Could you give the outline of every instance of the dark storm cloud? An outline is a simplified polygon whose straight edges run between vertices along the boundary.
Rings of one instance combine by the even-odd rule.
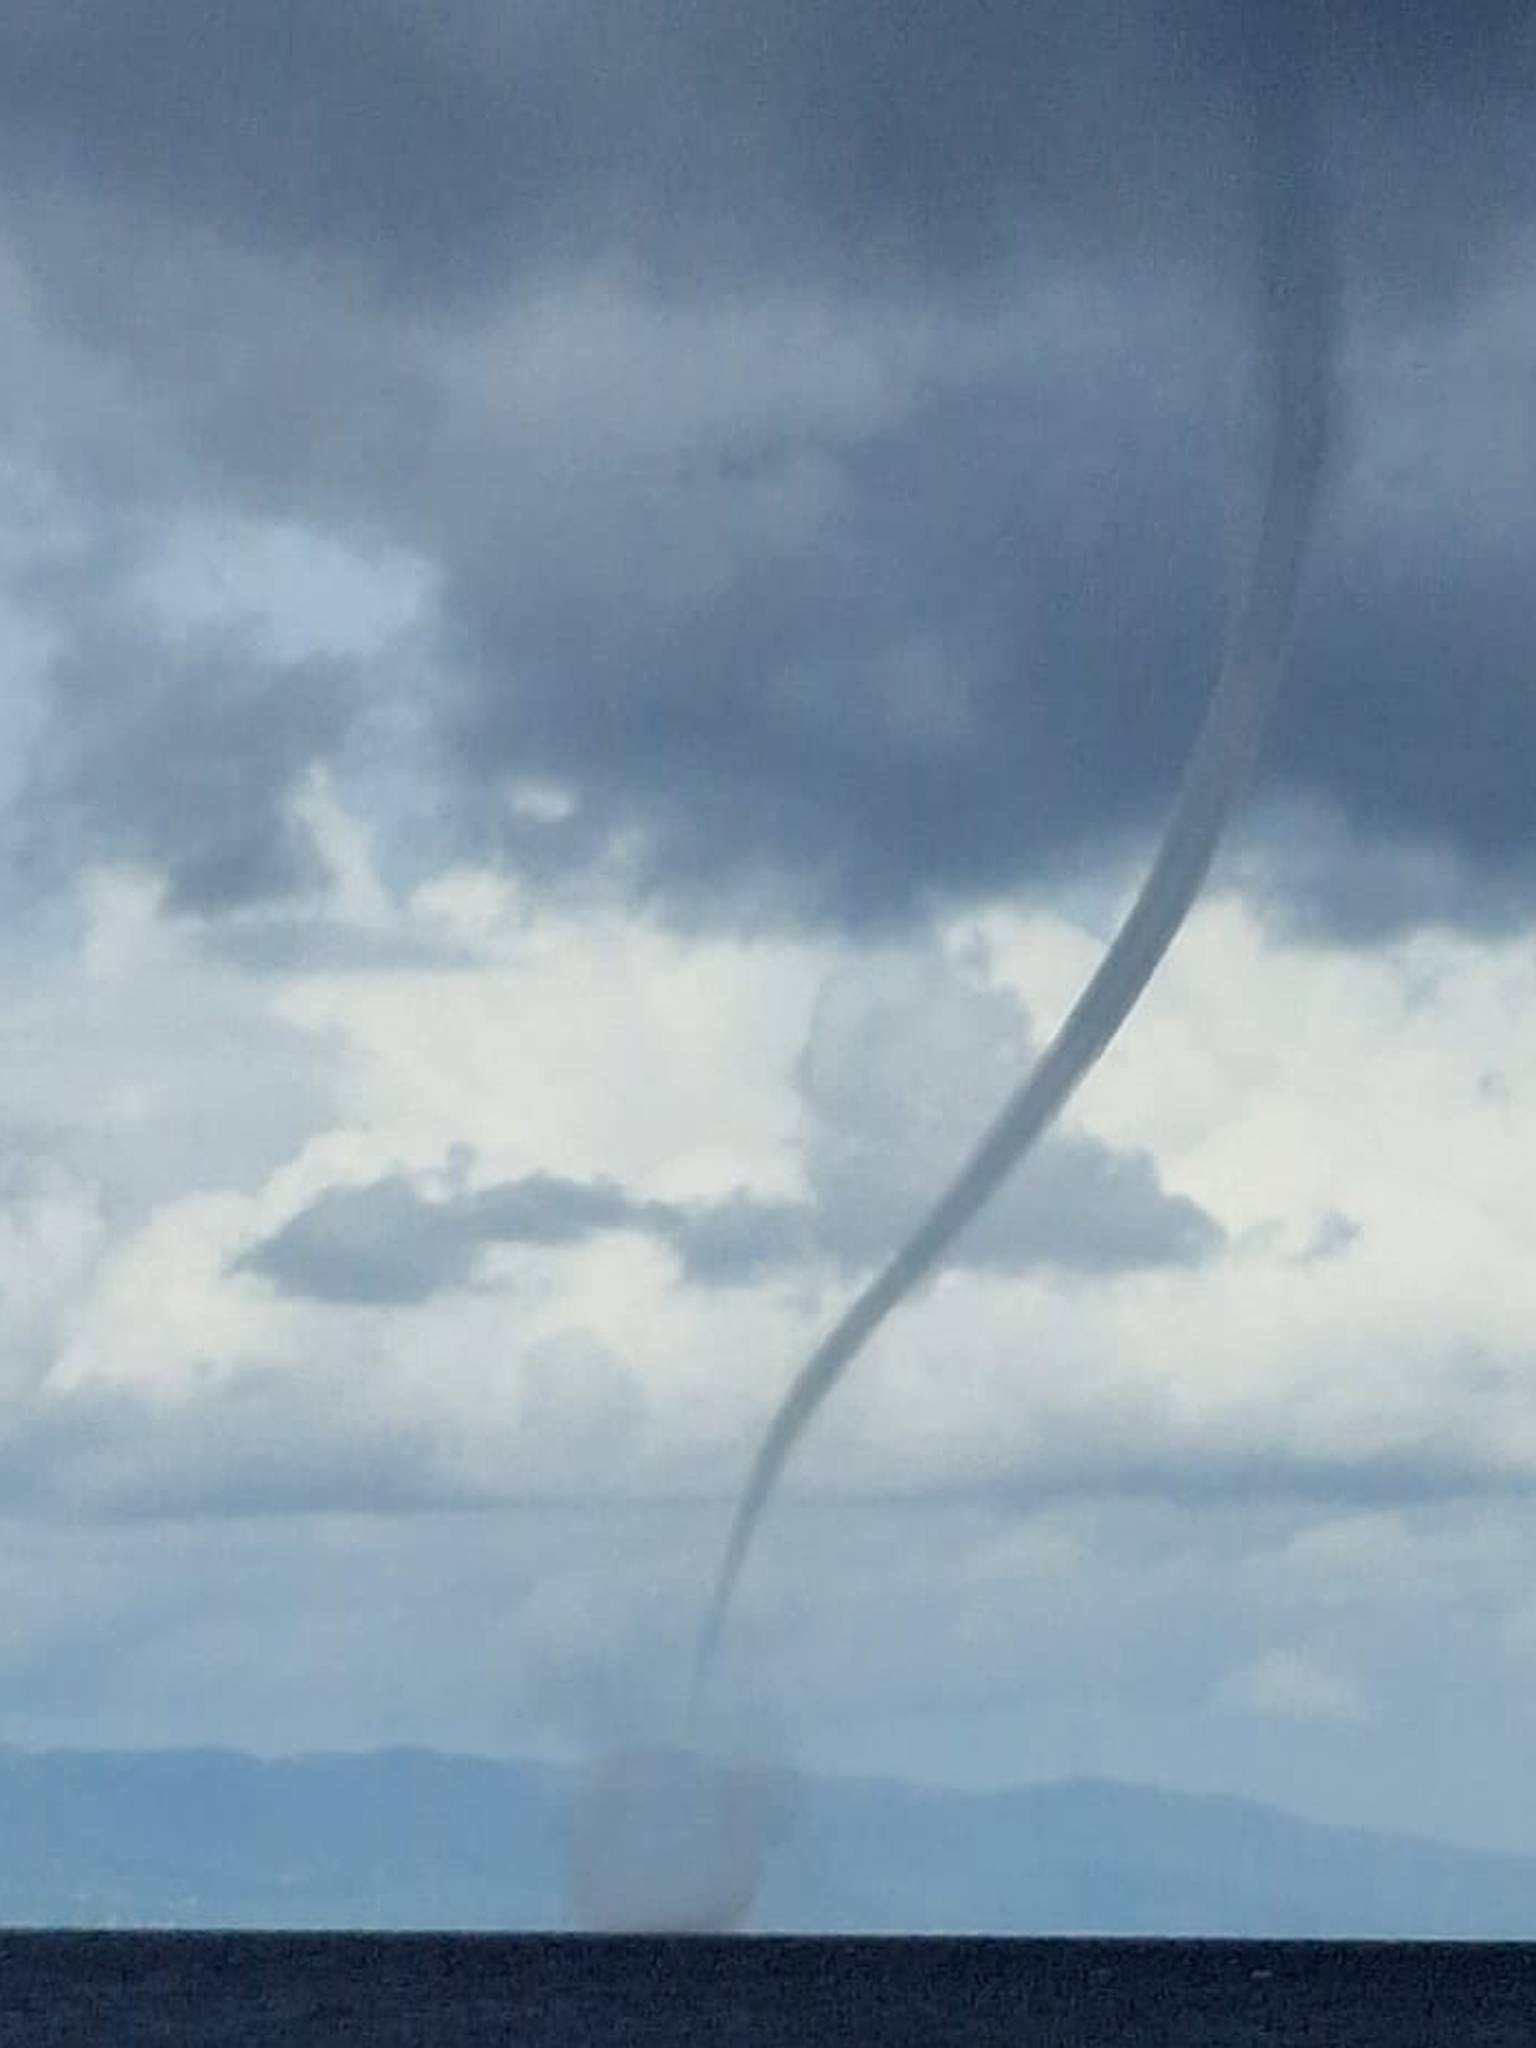
[[[1113,358],[1107,388],[1073,362],[1048,363],[1040,389],[1009,380],[942,397],[842,454],[836,511],[775,535],[702,602],[593,608],[582,563],[557,564],[539,580],[507,578],[494,555],[463,564],[453,594],[476,637],[479,675],[458,734],[472,778],[528,762],[572,778],[611,827],[642,826],[651,871],[670,892],[790,871],[803,901],[856,921],[904,908],[926,884],[960,892],[1027,871],[1087,830],[1144,822],[1186,749],[1222,625],[1219,433],[1174,365],[1147,388],[1127,347]],[[683,546],[704,547],[672,480],[658,477],[657,509]],[[793,446],[758,457],[768,479],[792,487]],[[746,495],[711,482],[695,494],[728,505]]]
[[[346,724],[347,677],[339,663],[319,659],[278,666],[235,644],[202,646],[167,641],[129,610],[81,605],[52,668],[56,711],[9,829],[24,864],[48,876],[83,859],[132,859],[164,874],[170,907],[204,914],[229,909],[300,887],[316,874],[312,848],[288,814],[288,801],[305,770],[334,749]]]
[[[767,889],[787,875],[797,906],[858,924],[902,914],[925,895],[984,893],[1148,827],[1167,802],[1219,652],[1242,450],[1212,392],[1231,374],[1234,344],[1189,314],[1170,339],[1166,301],[1135,294],[1077,317],[1111,322],[1054,358],[921,397],[901,420],[836,451],[834,501],[772,531],[714,584],[696,520],[751,517],[754,492],[794,494],[800,447],[764,448],[751,481],[656,474],[627,526],[594,504],[590,517],[623,602],[593,606],[588,563],[541,555],[538,577],[506,575],[523,534],[486,492],[487,527],[507,542],[461,556],[450,589],[474,650],[475,679],[453,722],[467,785],[494,805],[497,777],[523,765],[569,778],[585,797],[587,829],[640,830],[645,877],[673,900]],[[1536,756],[1536,694],[1528,684],[1536,611],[1524,566],[1534,535],[1517,506],[1495,519],[1533,415],[1523,371],[1485,394],[1510,417],[1494,477],[1426,455],[1401,467],[1392,508],[1365,542],[1348,544],[1376,478],[1342,473],[1310,577],[1293,679],[1278,711],[1264,785],[1317,800],[1367,844],[1367,859],[1321,868],[1306,837],[1287,866],[1301,915],[1350,939],[1431,920],[1493,925],[1533,900],[1536,830],[1525,765]],[[1478,405],[1476,357],[1463,353],[1446,383],[1416,394],[1454,442],[1456,413]],[[668,601],[643,574],[668,541],[676,563],[697,554],[701,595]],[[1356,393],[1360,426],[1391,442],[1397,429],[1366,388]],[[528,834],[513,823],[503,842],[522,859]],[[1439,882],[1423,888],[1426,850]]]
[[[622,164],[642,156],[643,105],[603,63],[590,7],[514,9],[500,32],[489,10],[467,3],[429,11],[364,0],[319,9],[296,0],[204,7],[187,0],[70,5],[43,11],[8,4],[0,23],[6,160],[23,193],[58,182],[97,186],[125,202],[264,247],[319,251],[417,290],[438,288],[457,271],[479,278],[531,254],[506,247],[509,233],[565,232],[591,208],[595,194],[615,192]]]
[[[1267,1],[1156,0],[1130,11],[1111,0],[972,0],[961,15],[888,0],[785,0],[769,9],[748,0],[632,0],[620,11],[593,0],[458,0],[426,11],[401,0],[236,0],[212,10],[191,0],[8,0],[0,13],[0,131],[12,186],[73,180],[261,244],[337,256],[414,294],[472,289],[612,247],[662,266],[834,257],[839,267],[955,270],[1029,244],[1078,256],[1089,245],[1148,235],[1186,244],[1227,207],[1219,186],[1235,174],[1233,69],[1269,63]],[[1516,0],[1448,10],[1439,0],[1339,0],[1331,15],[1336,91],[1401,222],[1455,213],[1460,225],[1434,247],[1438,264],[1458,266],[1531,171],[1515,145],[1520,86],[1532,62],[1527,9]],[[1469,102],[1502,127],[1503,160],[1458,133]],[[1402,110],[1433,123],[1434,164],[1387,130]]]
[[[1173,92],[1203,132],[1222,125],[1165,7],[1126,13],[1106,0],[1041,0],[1029,7],[974,0],[959,34],[949,18],[917,7],[853,0],[835,13],[794,0],[769,10],[737,0],[709,8],[636,0],[617,11],[594,0],[492,6],[473,0],[427,11],[385,0],[312,7],[303,0],[244,0],[213,10],[180,0],[111,0],[36,10],[11,0],[0,17],[0,110],[9,183],[23,194],[69,180],[268,249],[322,254],[403,295],[471,294],[616,249],[676,282],[710,269],[776,266],[950,271],[992,261],[1025,230],[1048,249],[1127,232],[1115,193],[1136,186],[1143,212],[1160,201],[1163,232],[1186,233],[1143,110]]]
[[[750,897],[856,924],[906,914],[922,898],[1003,888],[1148,827],[1165,802],[1218,650],[1246,454],[1228,396],[1243,356],[1251,254],[1240,126],[1244,76],[1270,62],[1265,10],[1201,0],[888,5],[480,4],[231,4],[0,4],[0,211],[46,319],[129,379],[186,491],[393,537],[443,570],[447,686],[433,696],[446,817],[479,848],[550,875],[624,847],[628,873],[678,911]],[[1474,924],[1520,912],[1536,886],[1536,838],[1523,765],[1536,755],[1526,523],[1431,452],[1364,479],[1344,468],[1270,762],[1271,787],[1317,798],[1370,837],[1437,849],[1466,886],[1422,893],[1400,866],[1292,875],[1304,917],[1354,939],[1437,916]],[[1456,11],[1421,0],[1340,0],[1333,10],[1326,172],[1361,340],[1360,435],[1394,441],[1393,405],[1447,426],[1485,391],[1477,357],[1446,342],[1536,215],[1530,12],[1508,0]],[[249,752],[255,766],[205,853],[168,847],[182,899],[203,908],[293,886],[295,853],[276,796],[290,767],[342,736],[279,675],[264,693],[212,676],[185,744]],[[829,415],[804,385],[827,340],[814,321],[774,329],[785,299],[855,335],[878,382],[888,341],[924,319],[948,323],[891,399]],[[144,843],[168,792],[133,747],[91,787],[98,842]],[[551,317],[541,374],[518,421],[462,371],[466,346],[498,361],[534,305]],[[753,390],[703,432],[689,413],[700,377],[767,333]],[[529,773],[567,783],[578,807],[557,823],[507,811],[505,780]],[[1507,463],[1529,424],[1528,379],[1510,370],[1485,395],[1511,413],[1494,455]],[[1412,336],[1427,369],[1384,396],[1369,375],[1373,352]]]
[[[1448,822],[1437,837],[1415,837],[1400,815],[1389,832],[1309,803],[1297,809],[1282,803],[1250,833],[1246,854],[1233,864],[1240,887],[1245,877],[1259,888],[1258,904],[1266,923],[1287,938],[1366,945],[1415,926],[1512,931],[1530,915],[1536,864],[1524,835],[1511,834],[1509,844],[1476,854]],[[1442,723],[1447,744],[1452,744],[1452,702]],[[1510,727],[1523,743],[1527,720],[1517,716]],[[1438,795],[1443,806],[1449,792],[1443,785]]]

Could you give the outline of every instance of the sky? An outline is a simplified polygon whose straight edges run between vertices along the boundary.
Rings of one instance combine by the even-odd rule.
[[[329,0],[0,0],[0,1519],[0,1742],[353,1748],[400,1742],[558,1756],[667,1722],[732,1503],[766,1418],[806,1352],[930,1200],[1071,1003],[1142,874],[1215,670],[1256,496],[1249,107],[1276,59],[1258,0],[968,0],[963,8],[729,0]],[[1532,542],[1536,33],[1514,1],[1328,0],[1319,147],[1343,290],[1339,436],[1289,679],[1254,796],[1146,1002],[1052,1135],[818,1417],[741,1587],[725,1689],[743,1728],[806,1766],[990,1785],[1086,1772],[1255,1794],[1306,1813],[1536,1850],[1528,1761],[1536,1731],[1536,848]]]

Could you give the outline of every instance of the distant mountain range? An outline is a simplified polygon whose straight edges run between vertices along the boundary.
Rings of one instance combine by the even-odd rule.
[[[1075,1781],[984,1795],[872,1780],[801,1779],[792,1786],[792,1824],[773,1852],[751,1924],[760,1930],[1256,1936],[1518,1938],[1536,1936],[1536,1858],[1468,1852],[1413,1838],[1320,1826],[1238,1798],[1189,1796],[1103,1781]],[[553,1766],[403,1750],[265,1761],[225,1751],[0,1753],[0,1925],[528,1929],[560,1927],[574,1776]]]

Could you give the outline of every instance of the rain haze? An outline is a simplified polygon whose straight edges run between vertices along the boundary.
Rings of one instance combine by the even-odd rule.
[[[669,1726],[738,1489],[793,1372],[923,1215],[1076,1000],[1147,870],[1218,667],[1260,504],[1250,109],[1275,57],[1266,8],[1202,0],[717,5],[256,0],[0,0],[0,807],[0,1385],[0,1743],[355,1748],[401,1744],[571,1758]],[[1526,6],[1335,0],[1323,9],[1315,156],[1340,278],[1337,440],[1263,763],[1192,915],[1134,1017],[1028,1161],[861,1356],[801,1444],[736,1595],[721,1681],[744,1727],[802,1767],[980,1787],[1087,1774],[1262,1796],[1304,1814],[1536,1851],[1527,1762],[1536,1730],[1536,848],[1532,531],[1536,38]]]

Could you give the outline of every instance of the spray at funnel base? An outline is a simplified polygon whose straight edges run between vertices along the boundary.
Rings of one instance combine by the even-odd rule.
[[[885,1319],[940,1262],[953,1241],[1039,1139],[1131,1013],[1198,895],[1231,812],[1248,783],[1286,663],[1300,575],[1321,486],[1327,453],[1335,313],[1334,279],[1318,190],[1312,132],[1312,71],[1316,0],[1297,0],[1265,17],[1275,71],[1255,80],[1252,102],[1261,284],[1261,360],[1269,412],[1265,492],[1253,560],[1230,627],[1226,654],[1174,808],[1144,885],[1092,978],[1055,1037],[926,1218],[853,1304],[803,1367],[770,1421],[739,1501],[701,1628],[693,1671],[693,1711],[697,1715],[736,1585],[764,1510],[791,1454],[821,1403]]]
[[[728,1932],[743,1926],[753,1906],[766,1853],[788,1822],[787,1781],[780,1774],[714,1759],[695,1749],[660,1746],[619,1751],[604,1757],[580,1789],[574,1818],[570,1865],[569,1919],[575,1927],[608,1932],[685,1933]]]

